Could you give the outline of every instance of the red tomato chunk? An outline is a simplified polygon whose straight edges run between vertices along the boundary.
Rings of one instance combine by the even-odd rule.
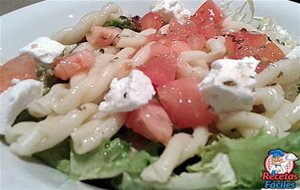
[[[134,132],[139,134],[150,140],[151,140],[162,143],[162,144],[166,145],[170,139],[172,135],[173,131],[172,124],[170,120],[168,115],[162,107],[157,101],[152,100],[146,105],[140,108],[129,113],[127,118],[126,125],[127,127],[132,129]]]
[[[55,64],[54,73],[55,76],[63,80],[67,80],[71,78],[73,76],[79,73],[87,70],[91,65],[95,63],[95,57],[93,53],[87,50],[71,55],[68,55],[57,60]]]
[[[169,82],[165,85],[161,86],[157,88],[159,99],[164,108],[169,115],[173,123],[179,128],[191,128],[196,127],[200,125],[207,125],[211,123],[213,119],[212,113],[208,110],[208,106],[201,95],[199,91],[197,86],[199,81],[194,78],[190,77],[188,78],[184,78]]]
[[[223,13],[214,1],[210,0],[207,0],[206,2],[201,5],[201,6],[191,18],[192,21],[196,24],[199,34],[200,34],[205,37],[206,41],[207,40],[221,34],[221,26],[225,18],[224,14]]]
[[[250,56],[254,56],[256,59],[261,60],[265,62],[272,63],[277,61],[281,59],[285,56],[284,54],[279,47],[278,47],[272,42],[268,40],[267,35],[258,33],[256,32],[249,32],[244,29],[240,30],[242,31],[237,32],[233,32],[226,36],[226,43],[227,51],[229,58],[236,59],[242,59],[243,57]]]
[[[141,25],[141,30],[144,30],[149,28],[160,29],[163,23],[163,21],[162,17],[158,14],[150,12],[148,13],[142,17],[140,21],[139,20],[140,27]]]
[[[175,80],[176,74],[177,54],[174,52],[172,52],[167,54],[158,56],[151,59],[143,65],[139,66],[138,69],[140,70],[151,79],[152,82],[155,87],[165,84],[173,80]]]
[[[225,18],[224,14],[218,6],[213,0],[208,0],[204,2],[196,12],[194,15],[200,22],[207,20],[211,20],[215,23],[218,24],[222,24]]]
[[[91,33],[86,37],[88,42],[92,45],[99,48],[104,47],[111,45],[116,37],[121,31],[120,29],[111,28],[107,27],[106,27],[95,26],[91,27]]]
[[[0,74],[1,82],[0,89],[0,93],[4,91],[11,86],[13,86],[12,82],[12,79],[17,79],[21,80],[30,79],[37,79],[36,71],[36,67],[37,63],[36,62],[32,56],[28,54],[23,54],[9,61],[0,67]]]

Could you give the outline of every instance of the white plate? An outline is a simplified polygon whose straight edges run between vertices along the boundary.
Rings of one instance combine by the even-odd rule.
[[[56,31],[62,28],[73,25],[86,13],[99,10],[107,1],[70,1],[52,0],[35,4],[31,6],[23,8],[5,15],[0,18],[0,34],[1,38],[0,53],[0,57],[5,58],[11,58],[17,55],[17,51],[26,44],[31,41],[40,36],[47,36]],[[0,143],[1,154],[0,185],[0,189],[26,189],[31,190],[70,189],[74,190],[79,189],[95,189],[95,188],[81,183],[73,181],[61,173],[49,167],[33,161],[25,161],[12,154],[3,143]],[[286,0],[256,0],[255,7],[257,16],[272,16],[279,24],[288,29],[295,36],[299,37],[300,31],[300,5]],[[129,10],[134,14],[138,14],[143,15],[148,9],[149,1],[128,1],[120,0],[114,2],[118,3],[123,8]],[[189,1],[185,3],[187,8],[194,11],[199,5],[202,0],[197,1]]]

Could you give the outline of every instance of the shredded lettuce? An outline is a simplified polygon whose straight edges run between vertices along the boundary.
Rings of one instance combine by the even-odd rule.
[[[146,151],[135,151],[127,141],[117,138],[111,141],[108,140],[92,152],[82,155],[78,155],[71,150],[70,145],[70,140],[67,140],[48,150],[39,153],[34,155],[47,164],[65,173],[75,179],[85,180],[86,179],[96,179],[111,178],[111,183],[118,189],[139,189],[143,190],[162,189],[220,189],[259,188],[263,187],[263,182],[261,179],[261,175],[264,170],[264,161],[270,149],[280,148],[287,152],[292,152],[297,155],[300,155],[300,130],[298,130],[282,138],[272,136],[262,132],[256,136],[244,139],[231,139],[222,135],[215,140],[208,146],[199,150],[202,157],[200,162],[187,167],[188,172],[184,172],[178,175],[173,174],[166,183],[148,182],[143,181],[139,176],[145,167],[158,158],[150,156]],[[300,172],[300,163],[296,162],[295,172]]]
[[[120,16],[119,18],[112,20],[106,21],[104,24],[105,27],[111,26],[120,28],[121,29],[131,29],[131,30],[139,32],[140,30],[140,29],[137,23],[133,21],[135,20],[134,19],[130,19],[130,18],[124,16]]]
[[[292,152],[297,155],[300,155],[300,130],[299,130],[283,138],[275,137],[262,132],[257,136],[244,139],[233,139],[223,136],[219,136],[217,140],[210,145],[200,150],[202,160],[198,163],[188,167],[188,172],[181,173],[180,175],[173,175],[167,183],[156,183],[144,182],[138,176],[134,176],[127,173],[123,174],[121,182],[117,185],[117,189],[127,190],[132,189],[150,190],[155,189],[216,189],[239,189],[250,188],[255,189],[263,187],[263,182],[261,178],[262,171],[264,171],[264,161],[270,149],[280,148],[287,152]],[[297,161],[294,172],[300,172],[300,166]]]
[[[279,44],[290,48],[294,48],[296,44],[295,43],[292,39],[291,35],[288,31],[284,29],[279,25],[270,17],[254,17],[253,19],[258,21],[259,22],[258,29],[259,30],[265,33],[269,36],[271,40]]]
[[[232,20],[241,21],[247,23],[251,23],[254,16],[254,11],[255,11],[254,7],[254,3],[253,0],[248,0],[238,7],[236,9],[235,6],[232,4],[237,1],[233,0],[218,0],[216,1],[221,9],[224,13],[226,17]],[[248,10],[246,9],[246,5],[248,5]],[[249,12],[247,11],[250,11],[250,15],[249,17]]]
[[[62,81],[54,76],[53,71],[52,69],[46,67],[41,65],[37,65],[36,71],[39,82],[40,80],[44,85],[44,92],[42,93],[47,94],[49,92],[51,87],[55,84],[64,81]]]
[[[292,39],[291,35],[288,31],[284,29],[273,20],[272,18],[268,17],[260,17],[254,16],[255,9],[253,0],[248,0],[236,8],[237,4],[234,5],[234,3],[239,1],[233,0],[217,0],[217,2],[221,9],[224,13],[226,17],[232,20],[236,21],[240,21],[245,23],[250,24],[257,28],[259,30],[267,34],[271,40],[275,42],[276,43],[289,48],[294,48],[296,44],[295,43]],[[248,5],[248,9],[247,10],[246,5]]]
[[[61,143],[57,145],[52,148],[41,152],[34,155],[36,157],[46,164],[68,175],[72,174],[71,173],[70,166],[70,140],[66,140]]]
[[[299,131],[294,132],[283,138],[277,137],[272,136],[262,132],[257,136],[244,139],[231,139],[224,136],[220,136],[218,140],[213,143],[209,146],[200,150],[202,157],[202,161],[188,168],[189,172],[194,172],[201,171],[203,164],[211,162],[211,159],[215,157],[218,153],[224,153],[228,155],[233,169],[236,175],[237,182],[236,187],[241,188],[259,188],[263,187],[263,182],[261,179],[261,175],[264,170],[264,161],[267,155],[268,151],[272,149],[279,148],[287,152],[292,152],[297,155],[300,155],[300,129]],[[296,170],[299,170],[299,163],[296,163]]]
[[[131,147],[131,145],[127,142],[118,138],[111,141],[109,139],[96,149],[88,153],[80,155],[77,154],[72,151],[70,143],[70,140],[66,140],[52,148],[36,154],[34,155],[43,162],[50,166],[55,168],[64,173],[68,175],[73,179],[82,180],[99,179],[115,177],[124,172],[128,172],[129,174],[134,175],[139,173],[152,162],[157,158],[150,156],[146,151],[137,151]]]
[[[144,151],[137,151],[132,148],[129,143],[123,140],[117,138],[112,141],[108,141],[104,143],[96,149],[86,154],[80,155],[73,152],[72,151],[70,161],[72,177],[81,180],[103,178],[108,178],[116,176],[123,172],[127,172],[133,174],[139,173],[154,160],[149,154]]]
[[[298,79],[290,83],[282,85],[282,87],[285,93],[284,92],[285,99],[292,101],[294,101],[296,97],[300,94],[300,78],[298,78]]]
[[[168,189],[172,190],[191,189],[214,189],[218,187],[225,189],[234,187],[236,178],[229,161],[228,155],[221,153],[215,156],[209,163],[202,165],[201,171],[196,172],[192,173],[184,172],[179,175],[174,175],[169,179],[167,183],[154,183],[142,181],[139,177],[135,176],[131,176],[127,173],[123,174],[122,182],[117,186],[117,189],[127,190],[136,189],[145,190],[162,189],[166,190]]]

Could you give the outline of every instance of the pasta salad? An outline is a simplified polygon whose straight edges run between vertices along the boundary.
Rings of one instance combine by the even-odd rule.
[[[0,92],[1,108],[1,124],[0,131],[12,152],[21,157],[36,157],[46,164],[59,170],[74,179],[83,181],[101,187],[111,189],[183,189],[262,188],[261,174],[265,157],[270,149],[281,148],[300,156],[300,61],[299,50],[288,33],[269,18],[254,17],[254,2],[248,1],[236,10],[231,7],[231,2],[205,0],[194,14],[184,8],[183,2],[176,0],[155,0],[150,7],[151,11],[142,16],[134,16],[114,3],[108,3],[99,11],[88,13],[75,26],[64,29],[48,37],[40,37],[19,50],[19,56],[1,65],[0,69],[1,81]],[[242,13],[247,4],[251,14]],[[300,171],[299,165],[296,161],[296,172]]]

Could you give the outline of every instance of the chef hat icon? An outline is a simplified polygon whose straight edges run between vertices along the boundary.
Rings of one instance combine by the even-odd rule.
[[[271,150],[267,153],[270,155],[271,155],[276,158],[277,157],[281,157],[285,155],[284,151],[280,149],[273,149],[275,150]]]

